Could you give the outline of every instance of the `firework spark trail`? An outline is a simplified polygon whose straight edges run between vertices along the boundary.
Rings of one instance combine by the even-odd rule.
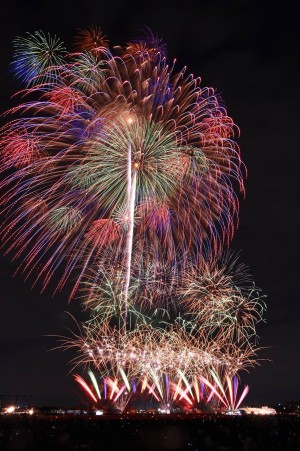
[[[128,380],[138,379],[142,373],[159,387],[160,395],[164,392],[168,393],[167,383],[160,381],[165,373],[171,381],[179,377],[188,389],[191,396],[192,379],[201,367],[202,374],[207,378],[211,375],[210,369],[214,367],[216,372],[221,375],[224,371],[229,375],[234,375],[241,369],[255,364],[255,349],[249,347],[245,348],[231,344],[229,350],[227,343],[220,343],[211,342],[205,335],[194,337],[180,328],[176,329],[170,325],[167,330],[154,328],[149,325],[136,326],[134,330],[123,333],[123,331],[110,326],[106,323],[96,324],[89,322],[80,334],[69,337],[62,337],[60,345],[63,349],[76,348],[77,354],[73,362],[74,368],[78,366],[93,367],[105,377],[119,377],[121,373],[120,368],[124,371]]]
[[[130,282],[131,269],[132,259],[133,235],[134,227],[134,214],[136,193],[137,175],[138,170],[135,166],[133,172],[132,181],[131,178],[131,147],[129,144],[128,153],[128,187],[127,189],[130,193],[128,201],[128,224],[126,258],[126,274],[125,278],[124,299],[125,304],[124,319],[124,327],[126,330],[126,326],[128,311],[128,293]]]
[[[74,376],[74,377],[76,381],[77,382],[81,385],[91,398],[96,402],[97,402],[97,399],[87,384],[82,378],[81,376],[77,375]]]
[[[101,396],[99,387],[96,379],[94,373],[90,370],[89,369],[88,373],[95,389],[98,396],[98,399],[101,399]]]

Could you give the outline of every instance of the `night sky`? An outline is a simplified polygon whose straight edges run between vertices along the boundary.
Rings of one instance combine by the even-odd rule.
[[[187,64],[189,72],[202,77],[203,85],[217,88],[224,98],[229,113],[241,130],[240,145],[242,157],[248,168],[245,200],[241,199],[240,223],[232,245],[233,249],[242,250],[240,259],[250,267],[254,280],[267,296],[266,324],[259,324],[260,345],[264,348],[260,353],[261,366],[242,374],[242,383],[249,383],[251,387],[247,402],[274,403],[300,399],[299,323],[300,305],[298,298],[299,271],[298,267],[300,219],[297,195],[300,156],[299,141],[299,74],[296,70],[300,44],[298,15],[289,2],[281,2],[281,8],[273,2],[244,0],[237,1],[191,0],[176,6],[174,1],[146,2],[141,1],[95,0],[74,1],[11,0],[1,7],[0,100],[1,113],[10,106],[10,97],[18,86],[9,71],[13,38],[28,31],[41,30],[59,35],[70,49],[75,30],[97,23],[108,36],[113,47],[137,36],[145,24],[165,40],[170,60],[177,59],[178,69]],[[13,276],[16,266],[9,257],[0,254],[0,394],[33,394],[33,404],[74,405],[81,401],[75,383],[68,373],[72,352],[48,351],[57,345],[57,339],[46,335],[66,335],[66,327],[74,327],[66,310],[79,319],[83,318],[80,306],[74,301],[68,305],[66,292],[52,298],[51,291],[42,294],[19,276]]]

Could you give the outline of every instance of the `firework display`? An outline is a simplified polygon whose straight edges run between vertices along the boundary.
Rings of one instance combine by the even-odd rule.
[[[79,327],[78,333],[61,340],[61,347],[74,347],[78,352],[73,364],[88,371],[89,379],[75,374],[75,379],[94,403],[108,399],[123,409],[133,396],[151,396],[166,407],[181,402],[193,406],[203,400],[218,399],[226,407],[236,408],[248,391],[237,402],[237,372],[255,364],[257,340],[256,323],[262,320],[265,306],[245,267],[234,257],[224,256],[233,236],[238,218],[238,191],[244,193],[243,176],[244,169],[235,137],[239,130],[228,115],[220,95],[212,88],[202,87],[200,79],[188,74],[186,68],[177,71],[175,63],[168,63],[165,44],[148,29],[141,38],[110,51],[107,38],[96,26],[79,32],[72,51],[68,53],[60,39],[39,32],[16,38],[12,68],[25,86],[18,94],[22,101],[6,113],[7,122],[0,131],[1,163],[1,209],[4,220],[1,226],[2,247],[19,262],[19,270],[44,290],[50,284],[57,291],[67,287],[71,299],[76,296],[90,313],[90,320]]]
[[[78,375],[74,375],[75,382],[79,383],[91,400],[99,405],[105,406],[108,402],[114,404],[118,410],[124,411],[127,405],[132,398],[138,396],[151,396],[162,405],[162,412],[169,413],[177,405],[184,406],[186,410],[192,409],[198,406],[207,405],[213,398],[226,409],[234,411],[238,409],[249,391],[249,386],[245,386],[240,396],[238,398],[238,381],[236,377],[231,378],[227,375],[225,376],[226,384],[224,386],[218,376],[214,371],[210,372],[211,383],[208,379],[201,375],[195,376],[190,384],[185,375],[180,370],[178,379],[176,383],[169,380],[167,376],[163,378],[159,379],[155,377],[149,379],[145,375],[137,386],[135,379],[131,384],[125,379],[119,386],[117,379],[104,378],[98,381],[93,372],[89,369],[88,373],[92,385],[92,389],[82,377]]]

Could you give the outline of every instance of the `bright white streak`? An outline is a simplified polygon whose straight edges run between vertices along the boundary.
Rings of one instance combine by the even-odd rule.
[[[194,399],[194,395],[193,394],[189,383],[183,372],[179,369],[178,368],[178,372],[180,376],[185,383],[185,384],[193,399]]]
[[[124,327],[126,328],[127,317],[128,309],[128,293],[130,281],[131,265],[132,252],[133,240],[134,216],[134,212],[136,191],[137,173],[137,169],[134,169],[133,175],[131,178],[131,145],[129,145],[128,150],[128,159],[127,178],[128,176],[127,185],[127,196],[130,190],[130,193],[127,206],[128,210],[128,221],[129,225],[127,235],[126,263],[126,274],[124,292],[124,301],[125,305],[124,320]]]
[[[127,165],[127,194],[126,198],[127,206],[127,210],[129,210],[130,199],[131,193],[131,170],[132,166],[131,151],[131,144],[128,145]],[[127,211],[126,213],[128,213]]]
[[[110,400],[112,399],[115,392],[117,393],[119,392],[118,383],[117,379],[113,380],[115,381],[111,381],[110,385],[108,380],[107,382],[111,387],[112,390],[110,396]]]
[[[127,377],[122,367],[121,368],[120,366],[119,371],[127,388],[130,393],[131,389],[131,388]]]

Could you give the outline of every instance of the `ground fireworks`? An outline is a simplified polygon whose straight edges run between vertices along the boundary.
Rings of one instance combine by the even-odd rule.
[[[241,394],[238,397],[238,381],[236,377],[231,378],[227,375],[225,376],[226,384],[224,386],[215,371],[211,371],[209,379],[199,374],[194,376],[190,383],[182,371],[178,371],[178,376],[175,381],[170,380],[166,374],[160,378],[156,377],[151,377],[144,375],[138,379],[130,381],[121,373],[119,378],[112,379],[108,378],[98,379],[90,369],[88,373],[90,381],[89,384],[79,375],[74,375],[74,379],[83,388],[85,392],[94,403],[104,407],[108,404],[113,405],[115,409],[123,412],[131,399],[137,396],[142,397],[149,396],[162,405],[164,413],[170,413],[176,406],[188,410],[202,408],[210,403],[225,409],[237,410],[249,391],[249,387],[245,386]]]
[[[180,397],[190,404],[204,396],[202,385],[208,387],[214,377],[225,406],[227,398],[222,384],[227,383],[232,405],[236,404],[229,381],[238,371],[254,364],[256,352],[256,324],[261,320],[265,306],[243,267],[229,258],[221,258],[223,249],[229,245],[237,222],[238,202],[236,191],[243,191],[243,166],[235,139],[238,129],[227,113],[221,98],[213,89],[201,86],[201,81],[167,61],[165,44],[149,31],[141,38],[110,50],[107,39],[96,26],[80,32],[76,39],[74,52],[67,52],[61,40],[39,32],[15,40],[14,71],[26,86],[18,93],[23,102],[6,113],[9,120],[0,133],[2,173],[0,202],[4,219],[1,229],[3,248],[20,262],[20,270],[41,284],[44,290],[54,278],[55,292],[70,285],[70,297],[79,296],[92,318],[81,327],[79,334],[62,341],[62,347],[74,346],[80,353],[75,362],[88,368],[94,392],[79,374],[76,379],[94,401],[101,397],[92,368],[98,371],[111,400],[127,404],[134,383],[136,393],[149,393],[166,405]],[[213,384],[208,398],[216,396],[217,388]]]

